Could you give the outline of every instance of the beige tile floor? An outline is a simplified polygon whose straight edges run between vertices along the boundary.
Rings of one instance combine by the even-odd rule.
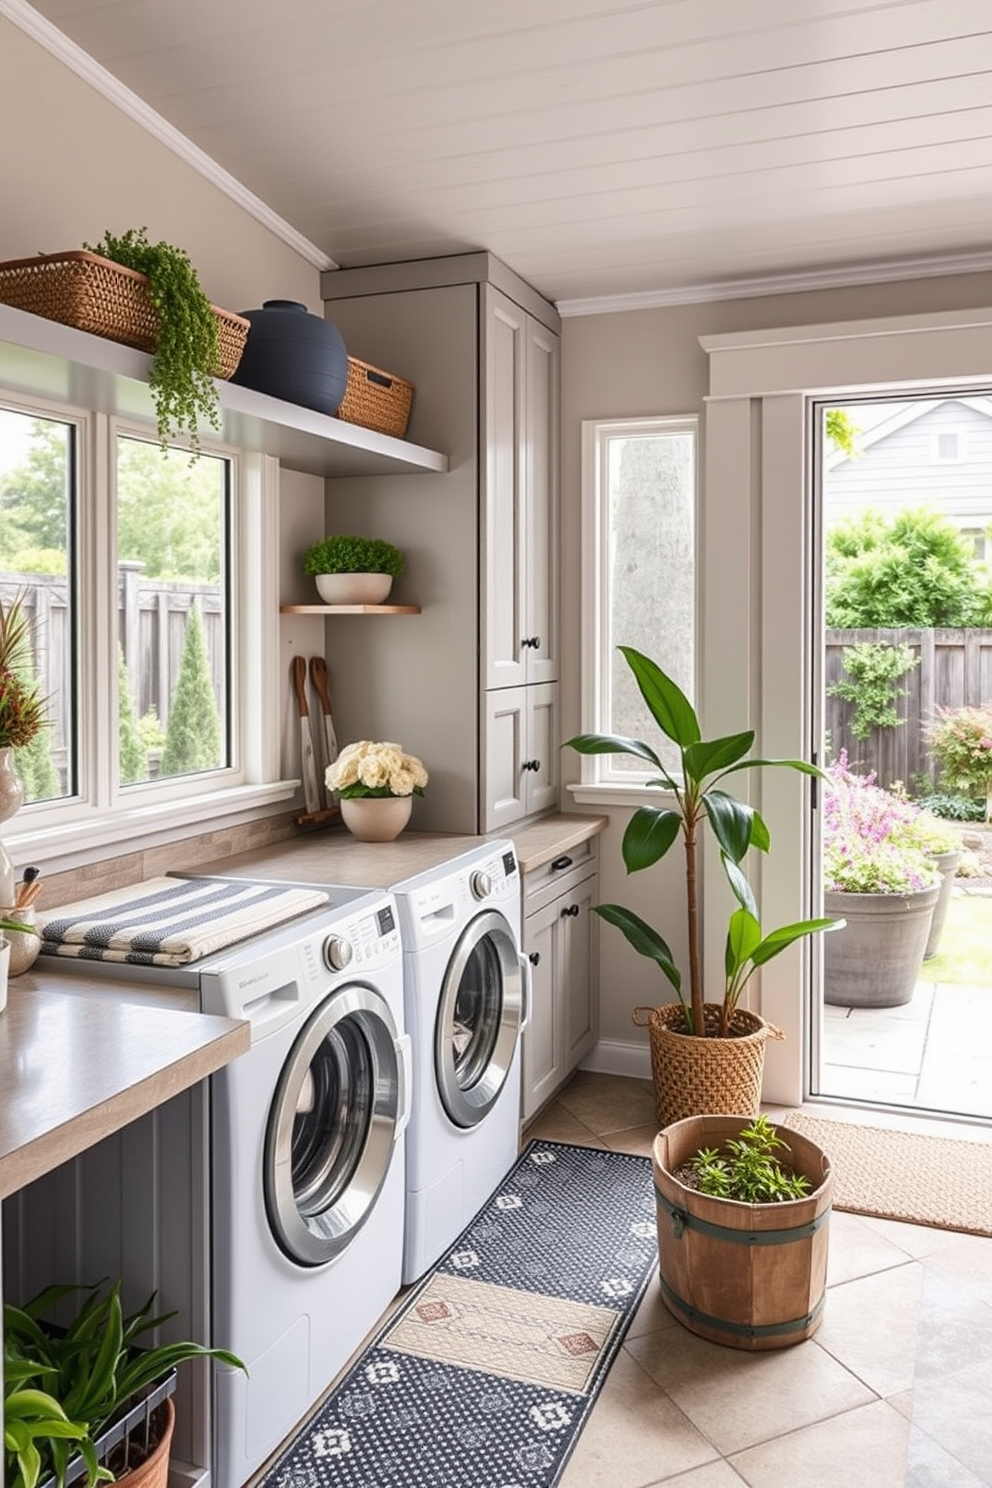
[[[686,1331],[662,1306],[656,1282],[651,1283],[567,1468],[559,1488],[652,1488],[663,1483],[687,1488],[957,1488],[992,1485],[992,1240],[834,1212],[831,1221],[828,1291],[823,1323],[813,1338],[787,1349],[753,1354],[707,1343]],[[524,1138],[541,1137],[649,1155],[657,1129],[650,1082],[579,1072],[528,1129]]]

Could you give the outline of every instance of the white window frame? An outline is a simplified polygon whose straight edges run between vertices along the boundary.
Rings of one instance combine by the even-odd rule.
[[[87,661],[86,686],[79,688],[77,793],[70,798],[26,805],[3,827],[3,843],[16,865],[35,864],[45,873],[68,871],[99,859],[169,844],[221,822],[231,826],[277,809],[294,796],[298,781],[281,779],[279,722],[278,527],[279,464],[274,457],[244,452],[215,438],[200,436],[203,451],[231,461],[229,721],[232,763],[212,773],[120,787],[116,779],[117,661],[113,610],[116,543],[114,490],[117,437],[156,438],[154,427],[139,419],[123,419],[56,401],[0,390],[3,405],[31,417],[58,419],[76,429],[78,501],[77,563],[90,582],[78,585],[74,650]]]
[[[687,414],[583,421],[581,479],[582,528],[582,661],[581,715],[583,732],[606,732],[612,670],[619,662],[610,632],[611,600],[609,569],[610,556],[607,467],[609,439],[619,436],[690,434],[694,442],[693,501],[698,545],[699,416]],[[658,787],[648,788],[647,781],[658,776],[647,764],[641,773],[617,772],[610,755],[581,756],[581,781],[567,788],[577,802],[626,805],[645,800],[658,803]],[[694,598],[692,624],[697,628],[697,602]],[[698,647],[694,647],[694,668],[698,663]],[[698,598],[698,564],[694,586]]]

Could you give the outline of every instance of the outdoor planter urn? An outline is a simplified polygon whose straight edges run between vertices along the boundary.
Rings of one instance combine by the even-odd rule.
[[[903,893],[849,893],[829,890],[824,897],[825,912],[844,918],[846,925],[825,939],[823,996],[826,1004],[850,1007],[895,1007],[910,1002],[921,971],[934,911],[941,892],[940,882],[932,887]]]

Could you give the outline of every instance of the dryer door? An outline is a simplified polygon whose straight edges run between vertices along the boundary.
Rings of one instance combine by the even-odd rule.
[[[467,1129],[483,1121],[504,1087],[516,1049],[522,1015],[523,989],[517,942],[505,917],[495,910],[479,914],[461,934],[447,967],[442,985],[435,1029],[435,1071],[441,1101],[451,1121]]]
[[[349,1244],[370,1214],[392,1161],[400,1101],[400,1077],[396,1049],[397,1029],[388,1005],[378,992],[360,985],[350,985],[328,996],[304,1025],[282,1069],[269,1113],[264,1150],[264,1195],[269,1224],[279,1245],[294,1262],[315,1267],[331,1260]]]

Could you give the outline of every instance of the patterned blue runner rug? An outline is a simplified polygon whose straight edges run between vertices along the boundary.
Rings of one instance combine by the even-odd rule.
[[[658,1261],[655,1204],[650,1158],[537,1140],[529,1145],[491,1199],[437,1265],[410,1293],[263,1479],[264,1488],[527,1488],[550,1488],[560,1477]]]

